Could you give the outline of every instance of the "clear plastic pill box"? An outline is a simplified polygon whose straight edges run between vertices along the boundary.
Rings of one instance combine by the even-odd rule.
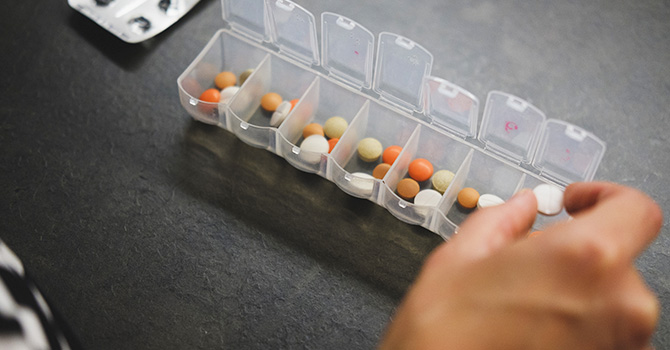
[[[177,80],[181,104],[194,119],[225,128],[247,144],[275,153],[300,170],[319,175],[331,181],[348,194],[375,202],[404,222],[422,226],[447,239],[470,213],[456,204],[456,196],[462,188],[473,187],[482,194],[489,193],[506,200],[522,189],[547,183],[563,188],[571,182],[592,180],[605,151],[605,144],[593,134],[561,120],[548,119],[543,112],[523,99],[501,91],[491,91],[486,98],[481,124],[477,123],[480,107],[477,97],[453,83],[430,75],[434,56],[417,42],[400,35],[384,32],[376,36],[357,22],[334,13],[321,13],[321,41],[319,46],[314,16],[295,2],[287,0],[222,0],[223,16],[226,26],[217,32],[201,52]],[[396,192],[396,184],[407,175],[410,162],[417,158],[429,159],[436,171],[446,169],[456,174],[437,206],[420,206],[401,198]],[[348,127],[330,154],[314,154],[300,149],[303,126],[315,122],[321,124],[334,115],[348,120]],[[378,162],[366,163],[357,156],[357,143],[365,137],[377,138],[385,148],[392,145],[402,146],[403,150],[383,179],[363,177],[359,173],[371,174]],[[248,69],[255,69],[235,95],[225,103],[210,103],[197,99],[203,91],[213,87],[214,77],[223,70],[239,74]],[[260,109],[260,100],[267,92],[276,92],[286,100],[300,99],[280,127],[270,127],[270,117]],[[564,212],[551,217],[538,214],[534,229],[568,218]],[[431,188],[430,181],[420,183],[422,189]]]

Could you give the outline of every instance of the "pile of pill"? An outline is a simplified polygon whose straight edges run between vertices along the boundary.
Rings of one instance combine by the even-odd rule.
[[[505,201],[501,198],[493,194],[480,194],[477,190],[471,187],[467,187],[460,190],[457,196],[457,201],[461,208],[468,209],[473,209],[476,207],[482,209],[499,205],[504,203]]]
[[[300,145],[301,153],[304,160],[313,163],[318,163],[321,154],[331,152],[348,127],[348,123],[346,119],[338,116],[333,116],[327,120],[323,126],[318,123],[311,123],[306,125],[303,129],[302,134],[303,140]],[[306,151],[309,153],[305,154],[301,151]]]
[[[558,187],[548,184],[541,184],[532,189],[537,201],[539,213],[546,216],[553,216],[559,214],[563,209],[563,191]],[[467,187],[460,190],[457,196],[457,201],[460,206],[465,209],[472,209],[476,207],[480,209],[500,205],[506,201],[495,195],[491,194],[486,194],[480,195],[478,191],[471,187]]]
[[[380,141],[370,136],[359,141],[357,148],[359,158],[365,162],[369,163],[378,162],[381,156],[382,162],[376,165],[372,173],[372,177],[376,179],[383,179],[403,149],[400,146],[394,145],[388,147],[384,150]]]
[[[206,89],[199,97],[201,101],[209,103],[226,103],[239,91],[240,87],[253,72],[253,69],[248,69],[241,73],[238,78],[233,72],[227,71],[223,71],[217,74],[214,79],[214,84],[215,88]],[[239,81],[239,87],[237,85]]]

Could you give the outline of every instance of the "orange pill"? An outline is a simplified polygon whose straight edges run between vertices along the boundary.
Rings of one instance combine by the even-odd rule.
[[[397,188],[397,192],[400,197],[406,200],[411,200],[417,195],[420,190],[420,185],[414,180],[410,178],[405,178],[398,182]]]
[[[391,167],[391,165],[386,163],[379,163],[374,169],[372,174],[375,178],[379,179],[383,179],[384,177]]]
[[[228,87],[233,86],[237,83],[237,78],[235,74],[231,72],[227,71],[226,71],[219,73],[215,78],[214,82],[218,89],[222,90]]]
[[[419,182],[429,180],[433,173],[433,167],[431,163],[427,160],[422,158],[417,158],[410,163],[408,171],[410,176],[414,179]]]
[[[393,145],[388,147],[383,151],[382,158],[383,162],[392,165],[399,155],[402,150],[401,146]]]
[[[535,231],[531,233],[530,233],[528,237],[531,238],[533,238],[538,236],[542,234],[544,232],[540,231]]]
[[[273,92],[271,92],[264,95],[261,100],[261,107],[265,110],[269,112],[272,112],[276,110],[276,109],[283,101],[282,97],[278,94]]]
[[[299,101],[299,99],[294,99],[290,101],[291,107],[291,111]]]
[[[218,103],[220,99],[220,94],[219,90],[215,89],[207,89],[200,95],[199,99],[205,102],[216,103]]]
[[[324,136],[324,132],[323,128],[320,124],[316,123],[310,123],[303,128],[303,138],[307,138],[309,136],[317,134],[323,136]]]
[[[339,140],[339,138],[333,138],[328,140],[329,148],[328,153],[330,153],[332,151]]]
[[[458,193],[457,197],[458,203],[463,207],[467,209],[471,209],[476,207],[479,197],[479,192],[472,188],[464,188]]]

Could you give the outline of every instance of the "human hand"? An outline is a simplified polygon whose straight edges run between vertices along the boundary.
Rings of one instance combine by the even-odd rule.
[[[525,239],[536,215],[537,201],[531,191],[523,190],[503,205],[478,211],[465,221],[451,241],[441,245],[427,259],[417,279],[400,306],[381,344],[380,349],[453,349],[457,350],[496,349],[571,349],[647,349],[660,312],[658,302],[633,265],[634,259],[655,239],[662,224],[662,214],[658,206],[648,197],[637,190],[609,183],[576,183],[565,188],[564,203],[573,220],[551,226],[537,237]]]

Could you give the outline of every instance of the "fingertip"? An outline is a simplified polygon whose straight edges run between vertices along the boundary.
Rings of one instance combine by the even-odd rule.
[[[537,211],[537,200],[531,189],[522,189],[504,204],[479,210],[470,216],[459,228],[459,235],[455,237],[453,243],[468,252],[471,258],[479,257],[489,254],[502,247],[524,237],[534,223]]]
[[[520,206],[529,211],[533,212],[533,213],[537,211],[538,204],[537,199],[534,193],[531,189],[525,188],[515,194],[507,203],[513,203]]]

